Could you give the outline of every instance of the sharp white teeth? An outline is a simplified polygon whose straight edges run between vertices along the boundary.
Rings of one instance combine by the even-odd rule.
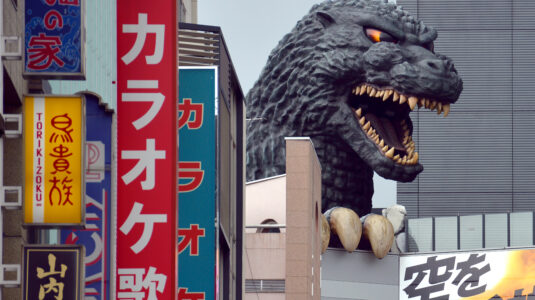
[[[414,97],[409,97],[408,102],[409,100],[409,106],[412,111],[415,107],[418,101],[418,98]]]
[[[385,101],[392,95],[393,91],[392,90],[388,90],[384,93],[383,97],[383,101]]]
[[[373,88],[371,86],[367,86],[366,89],[366,93],[369,94],[371,93],[369,92],[371,92]]]
[[[381,148],[384,147],[384,141],[382,138],[378,144],[380,148],[381,146]]]
[[[377,92],[375,88],[372,88],[370,93],[369,94],[370,97],[374,97],[376,93]]]
[[[376,96],[379,97],[383,97],[383,96],[385,92],[386,91],[382,90],[378,92],[377,92]]]
[[[438,102],[437,105],[437,113],[439,116],[442,112],[442,109],[443,107],[441,102]]]
[[[444,113],[444,117],[447,117],[450,111],[450,104],[443,104],[443,108],[442,106]]]
[[[385,154],[385,156],[392,159],[394,156],[394,151],[395,151],[394,147],[390,148]],[[387,147],[389,146],[384,146]]]
[[[362,109],[360,108],[356,110],[356,113],[359,118],[361,117],[362,113]]]
[[[394,156],[393,159],[396,160],[400,159],[400,155],[398,154]]]
[[[385,145],[382,149],[382,151],[386,153],[387,152],[389,148],[388,145]]]
[[[362,127],[364,125],[366,120],[365,121],[365,117],[363,117],[359,119],[359,123]]]
[[[371,126],[371,124],[369,120],[367,123],[363,125],[363,129],[367,131]]]
[[[393,102],[397,102],[400,96],[397,92],[394,91]]]
[[[361,88],[360,93],[359,91],[359,95],[362,95],[367,92],[367,88],[366,85],[362,85]]]
[[[406,102],[407,101],[407,97],[403,95],[400,95],[400,104],[402,104]]]
[[[354,94],[357,95],[360,93],[360,87],[356,87],[358,88],[355,88]]]

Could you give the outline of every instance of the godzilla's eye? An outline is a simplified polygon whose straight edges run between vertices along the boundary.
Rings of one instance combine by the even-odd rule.
[[[398,42],[394,37],[387,33],[376,29],[371,28],[367,28],[366,27],[365,32],[367,36],[371,41],[375,43],[380,42],[389,42],[396,43]]]

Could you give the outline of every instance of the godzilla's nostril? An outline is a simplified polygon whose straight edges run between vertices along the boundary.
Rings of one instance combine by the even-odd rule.
[[[430,68],[438,70],[439,68],[440,70],[440,66],[437,62],[433,61],[427,61],[427,64]]]

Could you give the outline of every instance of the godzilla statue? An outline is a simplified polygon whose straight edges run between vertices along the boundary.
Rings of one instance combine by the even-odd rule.
[[[412,181],[422,170],[411,134],[413,127],[409,114],[416,108],[422,107],[448,115],[451,104],[457,100],[462,90],[462,81],[450,59],[434,52],[433,43],[437,36],[437,32],[394,4],[376,0],[333,0],[317,4],[273,50],[258,80],[246,97],[248,110],[247,141],[247,180],[254,180],[285,173],[285,137],[306,136],[311,138],[322,167],[322,208],[333,231],[348,251],[354,250],[359,242],[362,230],[358,217],[368,214],[372,208],[373,171],[385,178],[403,182]],[[373,221],[378,227],[377,232],[389,231],[388,225]],[[372,247],[384,241],[372,242]]]

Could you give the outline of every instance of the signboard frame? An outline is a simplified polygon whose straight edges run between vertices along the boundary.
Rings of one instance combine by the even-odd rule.
[[[117,5],[117,88],[116,145],[117,156],[116,181],[115,227],[113,231],[115,256],[115,265],[112,272],[114,283],[113,298],[118,299],[129,299],[147,294],[160,299],[177,299],[178,272],[177,237],[178,217],[177,158],[178,154],[177,99],[178,72],[177,63],[177,45],[178,27],[176,2],[171,0],[152,2],[137,0],[118,0]]]
[[[27,211],[26,204],[23,207],[23,226],[35,226],[47,228],[53,228],[68,227],[81,228],[85,227],[85,169],[86,165],[85,163],[86,155],[85,151],[86,135],[86,126],[85,118],[86,114],[85,105],[85,96],[81,94],[77,95],[61,95],[39,94],[24,94],[24,100],[23,109],[24,113],[29,102],[25,100],[31,97],[43,98],[46,106],[46,98],[73,98],[80,99],[81,103],[81,157],[80,164],[81,176],[80,180],[81,184],[80,189],[80,223],[44,222],[26,222],[26,215]],[[24,115],[23,128],[23,141],[25,141],[30,130],[24,128],[25,126],[25,117]],[[26,203],[26,193],[28,192],[26,185],[26,174],[23,185],[24,194],[24,203]],[[30,162],[25,159],[23,169],[25,173],[27,170],[27,166]],[[24,144],[24,155],[26,155],[26,147],[28,147],[27,143]]]
[[[79,29],[80,33],[79,37],[80,41],[80,68],[79,72],[55,72],[53,71],[37,72],[28,71],[26,66],[27,60],[26,24],[26,17],[28,7],[26,4],[29,2],[43,2],[39,1],[25,0],[24,25],[23,36],[24,48],[24,52],[22,56],[23,65],[23,77],[27,79],[33,78],[48,79],[79,80],[86,80],[86,57],[85,52],[86,40],[85,17],[86,13],[85,4],[85,0],[79,0],[80,6],[80,27]]]
[[[85,249],[83,245],[63,245],[25,244],[21,246],[22,254],[22,282],[21,291],[23,300],[29,300],[35,298],[28,298],[29,281],[28,280],[29,270],[27,270],[30,258],[29,255],[29,251],[36,252],[65,252],[69,251],[78,256],[76,262],[77,264],[76,281],[78,288],[76,295],[77,298],[71,300],[82,300],[83,298],[84,271],[83,264],[83,258],[85,255]],[[47,261],[42,261],[43,266],[47,266]],[[58,261],[55,262],[56,269],[58,265]],[[61,266],[61,261],[59,263]]]
[[[185,256],[179,251],[179,278],[184,278],[184,273],[194,273],[179,282],[179,291],[184,297],[191,293],[194,297],[203,294],[204,299],[212,299],[218,296],[219,272],[219,189],[219,148],[219,113],[218,109],[219,93],[219,67],[215,66],[185,67],[179,67],[180,77],[179,105],[202,106],[202,123],[192,131],[185,122],[180,130],[184,130],[180,145],[181,159],[190,160],[200,163],[199,168],[203,173],[203,177],[198,187],[191,191],[181,192],[179,187],[180,198],[179,223],[186,227],[179,226],[179,239],[181,230],[185,232],[197,228],[203,232],[201,236],[196,237],[196,242],[191,242],[182,250],[191,252],[189,256]],[[212,203],[196,203],[189,207],[187,202],[196,199],[212,200]],[[205,86],[213,84],[213,91]],[[207,208],[213,210],[211,214],[206,212]],[[210,76],[213,76],[213,82],[208,82]],[[198,249],[191,251],[195,244]],[[189,113],[186,120],[191,121]],[[189,104],[185,104],[185,99],[189,100]],[[194,265],[196,270],[191,270]],[[207,75],[202,73],[208,71]],[[207,246],[212,248],[206,250]],[[192,86],[196,84],[201,86]],[[190,161],[181,161],[181,163]]]

